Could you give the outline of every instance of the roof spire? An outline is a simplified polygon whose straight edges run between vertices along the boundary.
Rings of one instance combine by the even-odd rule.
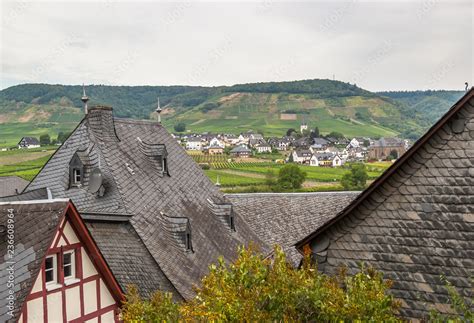
[[[162,110],[160,106],[159,96],[158,98],[157,96],[157,107],[155,111],[156,113],[157,111],[158,117],[158,123],[161,123],[161,115],[160,115]]]
[[[88,113],[88,107],[87,102],[89,101],[89,97],[86,95],[84,83],[83,84],[83,94],[81,100],[84,104],[84,111],[87,116]]]

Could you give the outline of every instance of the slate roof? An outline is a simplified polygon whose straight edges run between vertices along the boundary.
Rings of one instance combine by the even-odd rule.
[[[0,197],[18,194],[22,192],[29,182],[17,176],[3,176],[5,177],[0,177]]]
[[[293,247],[295,243],[303,238],[331,219],[350,203],[360,192],[320,192],[316,193],[262,193],[240,194],[229,194],[225,197],[232,202],[235,210],[244,215],[250,226],[257,234],[263,240],[269,245],[277,244],[281,245],[294,265],[298,265],[301,259],[301,255]]]
[[[86,219],[86,224],[100,250],[107,262],[113,274],[124,291],[126,290],[128,285],[135,284],[143,297],[149,297],[157,290],[172,291],[176,300],[182,299],[169,280],[163,273],[136,232],[133,227],[127,220],[119,221],[106,221]],[[86,218],[91,215],[83,214]]]
[[[241,153],[245,152],[249,153],[252,151],[245,145],[240,145],[235,147],[229,152],[234,153]]]
[[[40,144],[39,140],[35,137],[23,137],[18,144],[19,144],[23,141],[26,145],[40,145]]]
[[[405,145],[404,141],[398,138],[387,138],[383,137],[378,140],[374,142],[373,146],[376,147],[394,147],[403,146]]]
[[[89,109],[89,113],[67,140],[56,152],[25,191],[49,187],[54,197],[70,197],[81,213],[103,214],[104,219],[122,214],[131,214],[130,223],[163,273],[168,279],[181,296],[187,299],[194,296],[193,286],[208,272],[208,266],[222,256],[229,261],[235,259],[237,247],[250,241],[262,242],[239,214],[235,214],[236,231],[232,232],[209,210],[207,200],[221,199],[222,195],[217,188],[205,175],[201,169],[160,123],[154,122],[113,118],[111,108],[96,107]],[[86,184],[79,188],[69,188],[68,164],[75,151],[88,149],[91,159],[90,169],[100,166],[104,178],[105,193],[103,197],[89,191]],[[164,234],[166,225],[160,216],[161,212],[172,217],[183,217],[188,218],[192,232],[192,243],[194,252],[190,253],[177,246],[169,235]],[[167,155],[168,174],[164,175],[149,163],[149,159],[140,149],[139,140],[152,144],[161,144],[166,147]],[[111,258],[104,254],[106,262],[114,262]],[[157,278],[156,285],[163,283]],[[126,283],[118,277],[120,284]],[[84,180],[88,181],[86,170]],[[96,235],[92,232],[95,239],[100,240]],[[117,243],[119,250],[121,244]]]
[[[333,274],[341,264],[346,264],[352,273],[357,270],[359,261],[363,261],[384,272],[385,277],[395,281],[391,292],[402,301],[401,316],[419,319],[427,316],[430,306],[444,312],[449,311],[447,292],[439,276],[444,275],[463,296],[471,300],[474,292],[470,281],[474,275],[474,89],[471,89],[421,138],[385,172],[340,213],[334,218],[297,243],[298,248],[310,244],[320,269]]]
[[[13,209],[14,230],[15,242],[14,257],[11,259],[7,253],[7,245],[6,232],[0,233],[4,236],[0,239],[0,321],[5,322],[11,319],[12,322],[17,320],[20,314],[21,308],[27,295],[30,291],[39,272],[44,257],[54,238],[60,220],[64,214],[69,200],[48,200],[46,201],[12,202],[0,202],[0,225],[7,225],[8,216],[9,214],[8,209]],[[7,296],[9,292],[7,285],[8,281],[8,268],[11,264],[8,262],[14,262],[15,287],[13,289],[16,297],[14,315],[13,317],[7,314]]]

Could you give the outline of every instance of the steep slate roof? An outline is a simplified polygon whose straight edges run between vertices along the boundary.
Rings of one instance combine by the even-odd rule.
[[[216,200],[222,199],[222,195],[206,176],[201,169],[184,150],[161,125],[155,122],[113,118],[111,108],[103,107],[90,108],[87,116],[53,156],[27,188],[26,191],[44,187],[49,187],[54,197],[70,197],[81,213],[103,214],[102,219],[106,221],[107,217],[122,214],[131,214],[130,223],[164,274],[156,277],[166,276],[183,298],[190,298],[195,294],[192,288],[208,271],[208,265],[215,262],[220,254],[227,260],[233,260],[236,254],[237,247],[250,241],[261,242],[239,214],[235,214],[236,231],[232,232],[209,210],[207,199]],[[160,216],[160,211],[171,217],[184,217],[189,219],[192,236],[193,253],[186,252],[179,247],[166,232],[166,225]],[[69,188],[68,164],[74,153],[85,148],[89,153],[90,165],[86,168],[84,176],[85,184],[80,188]],[[144,155],[140,149],[139,140],[152,144],[162,144],[166,146],[169,177],[153,167],[148,156]],[[104,178],[105,194],[102,198],[88,191],[88,173],[92,168],[100,166]],[[111,253],[105,253],[105,259],[112,264]],[[158,277],[155,286],[164,283]],[[93,237],[100,241],[97,234]]]
[[[24,144],[31,145],[40,145],[40,144],[39,140],[35,137],[23,137],[18,144],[22,142],[23,141],[26,143]]]
[[[246,152],[250,153],[252,151],[245,145],[239,145],[235,147],[229,152],[233,153],[237,153]]]
[[[308,243],[320,263],[319,268],[331,273],[335,272],[340,265],[345,264],[354,272],[357,268],[357,263],[363,261],[384,272],[386,277],[394,280],[393,294],[402,300],[401,314],[408,318],[421,318],[427,315],[430,305],[442,311],[447,311],[447,292],[439,276],[444,275],[460,292],[462,296],[473,299],[471,280],[474,275],[474,90],[472,89],[455,104],[435,125],[355,200],[333,219],[296,244],[299,249]]]
[[[3,176],[5,177],[0,177],[0,197],[18,194],[18,193],[22,192],[29,182],[17,176]]]
[[[124,291],[129,284],[135,284],[138,288],[143,297],[148,297],[157,290],[172,291],[176,300],[182,299],[171,283],[163,273],[136,232],[131,224],[127,221],[111,221],[90,220],[86,220],[87,226],[108,264],[112,272]]]
[[[15,322],[20,314],[21,308],[27,295],[31,289],[38,274],[44,257],[49,247],[53,240],[60,221],[65,212],[68,202],[67,200],[49,200],[51,201],[21,202],[0,202],[0,224],[6,227],[9,213],[7,209],[13,209],[13,214],[15,237],[15,244],[14,257],[11,259],[7,253],[7,246],[6,231],[1,233],[2,237],[0,240],[0,321],[4,322],[10,319]],[[14,289],[15,295],[15,308],[13,317],[7,314],[7,298],[9,291],[7,285],[8,279],[8,269],[10,260],[15,263],[15,285]]]
[[[391,147],[404,146],[404,141],[398,138],[387,138],[383,137],[376,141],[375,141],[373,146],[378,147]]]
[[[250,226],[257,234],[263,240],[269,245],[273,246],[275,244],[281,245],[294,265],[298,265],[301,259],[301,255],[293,247],[295,243],[331,219],[336,215],[354,199],[361,192],[322,192],[318,193],[274,193],[228,194],[226,196],[232,203],[236,211],[245,216]]]

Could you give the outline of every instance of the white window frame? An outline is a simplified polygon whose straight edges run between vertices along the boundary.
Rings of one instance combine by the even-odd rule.
[[[77,168],[73,168],[73,178],[72,176],[73,181],[73,185],[77,185],[81,184],[82,178],[82,174],[81,169]],[[79,181],[78,179],[79,177]]]
[[[75,249],[71,250],[70,250],[63,252],[63,257],[62,262],[63,268],[62,268],[65,282],[66,281],[71,280],[75,280],[76,278],[76,268],[75,253]],[[66,254],[70,254],[71,256],[71,264],[70,262],[71,270],[71,275],[69,276],[65,276],[64,265],[64,257]]]
[[[57,268],[58,270],[57,258],[57,254],[51,254],[53,255],[48,255],[45,260],[45,284],[48,285],[54,285],[58,284],[58,273]],[[53,267],[51,268],[53,269],[47,270],[46,265],[46,259],[49,259],[47,258],[51,258],[53,259],[52,264],[53,262]],[[46,280],[46,272],[52,270],[53,274],[53,280],[48,282]]]

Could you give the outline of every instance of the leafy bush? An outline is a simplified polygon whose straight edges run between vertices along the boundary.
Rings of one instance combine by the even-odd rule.
[[[281,188],[286,189],[297,189],[301,187],[305,179],[307,174],[303,171],[295,164],[287,164],[279,170],[278,179],[277,183]]]
[[[186,129],[186,124],[182,122],[178,123],[174,125],[174,130],[177,132],[184,132]]]
[[[252,247],[239,249],[239,258],[233,263],[228,264],[221,258],[209,268],[209,273],[202,281],[195,298],[186,303],[172,304],[170,295],[158,291],[149,302],[141,300],[134,289],[130,290],[122,313],[125,322],[136,321],[237,321],[243,322],[330,321],[354,321],[393,322],[400,321],[395,315],[400,305],[388,292],[392,282],[383,280],[382,274],[370,268],[361,267],[360,272],[353,276],[348,276],[345,270],[341,270],[338,276],[332,277],[319,273],[311,264],[307,256],[301,269],[296,269],[288,263],[284,253],[280,247],[275,247],[271,260],[258,252]]]
[[[343,175],[341,181],[341,185],[347,190],[361,190],[365,188],[368,177],[365,164],[360,163],[350,164],[350,171]]]

